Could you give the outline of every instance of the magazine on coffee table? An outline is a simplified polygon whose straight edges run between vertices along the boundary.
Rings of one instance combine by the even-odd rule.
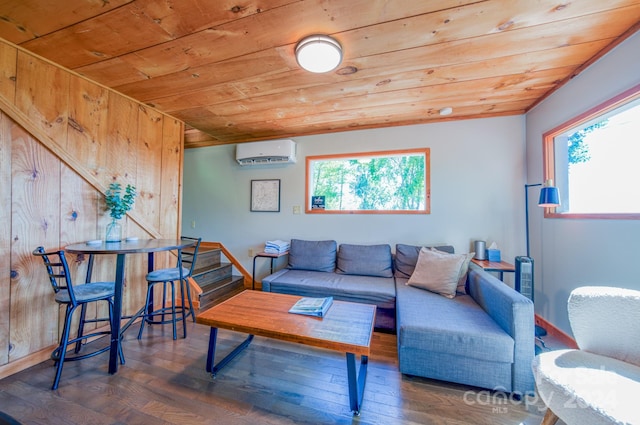
[[[333,301],[333,297],[323,297],[319,298],[309,297],[303,297],[294,304],[289,311],[289,313],[308,315],[319,317],[324,317],[326,313],[331,306]]]

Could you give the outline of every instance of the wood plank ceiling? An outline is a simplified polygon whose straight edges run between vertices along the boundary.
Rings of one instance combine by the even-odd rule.
[[[234,143],[348,130],[524,113],[551,92],[640,27],[640,0],[184,0],[0,0],[0,37],[187,122],[186,147]],[[341,43],[345,55],[337,70],[324,74],[313,74],[300,69],[293,54],[297,41],[314,33],[329,34]],[[453,107],[451,116],[439,116],[440,108]]]

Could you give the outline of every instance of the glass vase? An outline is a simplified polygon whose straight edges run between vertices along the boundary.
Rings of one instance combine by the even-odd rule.
[[[105,241],[108,243],[121,242],[122,238],[122,228],[120,224],[114,219],[106,226]]]

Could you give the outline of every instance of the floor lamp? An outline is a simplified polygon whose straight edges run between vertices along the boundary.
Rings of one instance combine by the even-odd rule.
[[[531,187],[543,186],[540,192],[538,206],[543,208],[550,207],[556,207],[560,205],[559,193],[557,187],[553,187],[553,181],[549,179],[544,183],[530,184],[525,184],[525,208],[526,230],[526,256],[530,257],[529,227],[529,216],[528,193],[528,189]]]
[[[557,188],[553,186],[553,180],[548,180],[544,183],[530,184],[525,184],[525,208],[526,230],[526,257],[516,257],[516,289],[522,293],[533,301],[534,299],[533,260],[530,255],[529,222],[529,214],[528,191],[530,187],[542,186],[538,204],[539,207],[555,207],[560,205],[559,193]],[[535,333],[537,337],[546,335],[546,330],[536,324]]]

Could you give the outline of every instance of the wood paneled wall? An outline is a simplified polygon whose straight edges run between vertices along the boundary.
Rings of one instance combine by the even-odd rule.
[[[52,250],[79,241],[104,238],[104,231],[109,218],[104,206],[104,192],[111,182],[132,183],[139,192],[134,208],[122,222],[125,236],[176,238],[180,233],[184,123],[1,40],[0,42],[0,378],[48,358],[52,346],[57,343],[61,311],[55,302],[41,261],[30,254],[38,245]],[[128,257],[124,306],[125,313],[132,313],[145,303],[147,255],[134,255]],[[94,279],[114,279],[115,256],[97,257]],[[75,279],[81,280],[86,270],[86,257],[69,256]],[[156,266],[163,266],[175,260],[167,253],[156,259]],[[106,315],[106,310],[91,314]]]

